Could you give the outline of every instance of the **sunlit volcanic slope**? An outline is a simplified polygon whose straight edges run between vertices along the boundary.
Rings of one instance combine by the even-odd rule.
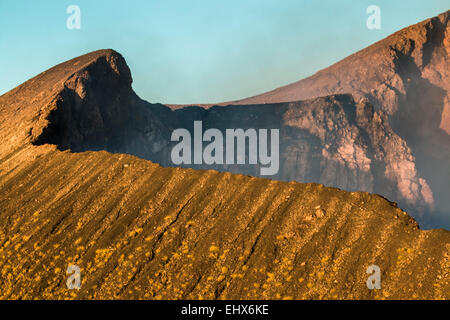
[[[151,137],[165,134],[163,123],[166,109],[156,105],[151,108],[123,88],[131,83],[131,77],[119,54],[111,50],[103,50],[80,57],[53,68],[0,97],[0,253],[0,298],[59,298],[238,299],[242,298],[281,299],[329,298],[334,299],[411,298],[450,299],[450,232],[442,229],[426,231],[419,229],[413,218],[381,196],[359,192],[348,192],[318,184],[284,182],[215,171],[165,167],[131,155],[94,151],[74,153],[70,150],[91,143],[94,149],[120,149],[123,135],[136,140],[150,139],[149,151],[160,143]],[[81,268],[81,290],[67,290],[66,285],[66,269],[73,263]],[[377,264],[381,270],[381,290],[369,290],[366,285],[368,265]],[[161,108],[156,119],[155,108]]]
[[[450,207],[450,128],[450,32],[449,20],[450,10],[435,17],[401,30],[382,40],[305,79],[257,96],[233,102],[239,104],[258,104],[301,100],[333,94],[348,93],[353,95],[357,101],[361,98],[368,99],[370,103],[387,114],[394,132],[407,142],[415,158],[419,173],[428,183],[433,191],[436,211],[447,212]]]
[[[449,98],[450,80],[449,58],[450,52],[450,33],[449,20],[450,10],[435,17],[405,28],[319,72],[310,77],[263,94],[232,102],[239,104],[258,104],[302,100],[339,93],[352,93],[357,99],[366,98],[377,107],[385,110],[388,114],[400,117],[407,111],[407,116],[413,116],[414,111],[421,112],[421,117],[426,116],[430,118],[422,118],[422,123],[426,120],[426,125],[439,127],[450,134],[450,102]],[[423,100],[413,101],[420,96],[425,96]]]

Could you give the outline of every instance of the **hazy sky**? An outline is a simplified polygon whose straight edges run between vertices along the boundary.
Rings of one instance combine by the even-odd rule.
[[[94,50],[112,47],[124,56],[132,70],[134,90],[143,98],[151,102],[174,103],[195,103],[218,102],[248,97],[299,80],[400,29],[450,9],[450,0],[236,0],[158,0],[134,1],[112,0],[44,1],[0,0],[0,95],[30,78],[56,64]],[[366,8],[370,5],[378,5],[381,9],[381,30],[369,30],[366,26]],[[81,8],[81,30],[70,30],[66,28],[67,7],[73,4]]]

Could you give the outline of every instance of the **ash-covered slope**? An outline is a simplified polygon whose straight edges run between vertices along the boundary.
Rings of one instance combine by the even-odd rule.
[[[450,299],[450,232],[443,230],[419,231],[416,222],[404,212],[380,196],[356,192],[352,193],[315,184],[289,183],[213,171],[167,168],[127,155],[110,154],[102,151],[79,153],[48,151],[33,160],[20,161],[15,169],[0,177],[0,298],[66,298],[225,299],[374,299]],[[67,290],[66,284],[68,264],[81,267],[82,290]],[[371,290],[366,287],[367,267],[373,264],[380,266],[382,290]]]
[[[172,120],[177,126],[198,116],[219,126],[239,117],[239,124],[259,108],[234,107],[205,111],[199,107],[174,112],[161,105],[151,105],[137,98],[131,89],[131,76],[123,58],[113,50],[102,50],[72,60],[53,68],[0,97],[1,122],[0,173],[0,298],[7,298],[269,298],[274,299],[289,298],[449,298],[449,271],[450,232],[445,230],[421,231],[413,219],[395,205],[380,196],[357,192],[348,192],[315,184],[290,183],[219,172],[176,168],[168,168],[128,155],[100,151],[76,153],[58,150],[70,148],[74,151],[105,149],[116,152],[127,152],[150,158],[163,157]],[[274,118],[274,107],[285,128],[299,133],[290,137],[308,146],[314,134],[319,150],[324,142],[337,143],[350,138],[371,143],[356,142],[351,145],[383,148],[384,142],[399,139],[385,127],[382,114],[374,112],[368,103],[355,104],[351,97],[343,95],[290,104],[275,105],[258,119]],[[71,263],[81,267],[82,290],[66,290],[66,269]],[[373,263],[382,270],[382,290],[369,291],[366,286],[367,268]],[[333,120],[336,139],[322,125]]]
[[[361,98],[367,99],[376,109],[385,111],[394,132],[407,142],[413,153],[419,173],[427,182],[433,191],[436,211],[448,213],[450,206],[450,136],[450,32],[449,20],[450,10],[435,17],[401,30],[381,41],[348,57],[308,78],[257,96],[233,102],[239,104],[258,104],[302,100],[326,95],[348,93],[352,94],[358,102]]]
[[[450,135],[450,71],[449,66],[450,44],[450,31],[449,22],[450,10],[437,16],[401,30],[378,42],[307,78],[294,83],[257,96],[233,102],[239,104],[258,104],[302,100],[334,94],[351,93],[357,101],[362,98],[368,99],[376,108],[384,110],[388,115],[393,116],[403,123],[408,117],[414,117],[416,112],[420,113],[421,121],[417,122],[428,128],[433,127],[440,128]]]

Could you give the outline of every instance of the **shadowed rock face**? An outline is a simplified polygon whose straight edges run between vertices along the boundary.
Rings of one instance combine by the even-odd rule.
[[[168,166],[173,166],[170,155],[172,149],[175,144],[170,141],[172,131],[177,128],[186,128],[193,134],[193,124],[195,120],[202,120],[204,130],[215,127],[223,132],[228,128],[280,129],[280,170],[277,174],[268,178],[285,181],[315,182],[352,191],[362,191],[378,193],[397,202],[429,227],[429,215],[434,209],[434,194],[427,181],[417,170],[416,160],[406,142],[393,131],[384,112],[375,110],[367,100],[355,101],[351,95],[336,95],[309,100],[285,103],[204,108],[190,107],[174,110],[159,104],[151,104],[140,99],[132,90],[130,72],[123,58],[113,51],[107,51],[71,74],[63,81],[61,90],[54,95],[49,104],[40,110],[39,119],[31,125],[30,138],[35,145],[54,144],[61,150],[69,149],[75,152],[90,150],[107,150],[111,152],[132,154]],[[255,176],[260,174],[259,165],[189,165],[196,169],[213,169]]]

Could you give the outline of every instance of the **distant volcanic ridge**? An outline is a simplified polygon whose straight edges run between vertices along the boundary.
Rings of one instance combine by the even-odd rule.
[[[131,73],[122,56],[113,50],[100,50],[71,60],[51,68],[0,97],[0,275],[0,299],[450,299],[450,230],[420,230],[416,221],[396,205],[410,210],[423,226],[443,204],[445,191],[435,189],[437,181],[423,165],[410,143],[393,125],[392,115],[368,99],[349,94],[331,94],[300,101],[204,108],[195,106],[173,110],[166,106],[143,101],[133,91]],[[280,173],[271,179],[252,177],[258,173],[256,166],[191,166],[196,169],[213,169],[244,174],[170,167],[171,131],[182,126],[190,131],[195,120],[202,121],[205,128],[280,128]],[[81,290],[67,290],[67,265],[77,265],[82,273]],[[381,289],[371,290],[367,287],[368,269],[373,264],[381,269]],[[430,160],[445,177],[445,153],[429,153]],[[344,191],[324,185],[369,192]],[[276,179],[318,183],[284,182]]]

